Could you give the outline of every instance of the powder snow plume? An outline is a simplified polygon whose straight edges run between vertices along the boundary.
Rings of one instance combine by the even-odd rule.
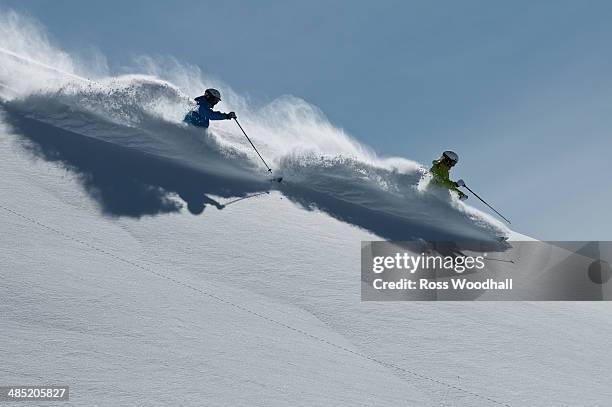
[[[150,159],[155,157],[165,163],[188,168],[193,172],[180,177],[204,177],[197,182],[218,185],[207,193],[218,196],[243,196],[276,187],[291,200],[309,210],[320,210],[338,219],[372,231],[385,238],[401,239],[418,238],[456,238],[485,239],[507,236],[510,232],[501,222],[459,201],[447,191],[428,185],[427,169],[418,163],[402,158],[380,158],[370,149],[331,123],[320,109],[295,96],[282,96],[260,107],[219,80],[209,78],[197,67],[182,63],[171,57],[159,58],[139,57],[119,74],[110,72],[105,56],[94,52],[88,60],[77,59],[54,44],[41,25],[14,12],[0,13],[0,96],[5,111],[4,120],[41,155],[49,160],[53,155],[47,151],[59,152],[60,162],[72,170],[84,174],[93,199],[102,199],[101,206],[112,212],[95,180],[103,177],[104,168],[87,168],[76,147],[80,143],[100,143],[141,154],[148,161],[130,158],[131,162],[141,162],[142,166],[155,166]],[[243,126],[277,175],[285,177],[286,182],[276,186],[270,186],[263,165],[236,125],[232,121],[215,122],[207,134],[182,122],[185,113],[195,106],[192,99],[209,87],[219,88],[224,98],[218,107],[222,111],[236,111]],[[188,187],[167,181],[173,170],[165,169],[157,179],[150,179],[151,170],[144,168],[137,174],[147,174],[146,186],[169,196],[177,195],[190,205]],[[232,188],[224,188],[223,177],[231,179]],[[108,149],[109,160],[114,162],[114,152]],[[138,177],[124,172],[116,177]],[[43,125],[47,138],[40,138],[41,129]]]

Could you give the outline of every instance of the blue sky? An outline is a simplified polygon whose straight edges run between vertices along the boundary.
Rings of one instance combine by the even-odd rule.
[[[20,1],[0,0],[0,4],[36,17],[63,48],[79,53],[94,46],[106,55],[112,68],[118,68],[140,54],[175,56],[230,84],[234,89],[264,103],[284,94],[296,95],[320,107],[332,122],[384,155],[397,155],[428,163],[446,149],[456,150],[462,158],[454,177],[460,177],[513,221],[513,229],[546,240],[611,239],[612,165],[610,161],[612,117],[612,3],[604,1],[382,1],[378,2],[282,1],[111,1],[98,2],[39,0]]]

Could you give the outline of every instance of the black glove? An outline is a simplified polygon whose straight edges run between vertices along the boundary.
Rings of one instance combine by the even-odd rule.
[[[226,119],[236,119],[237,117],[235,113],[236,112],[228,112],[230,113],[226,113]]]

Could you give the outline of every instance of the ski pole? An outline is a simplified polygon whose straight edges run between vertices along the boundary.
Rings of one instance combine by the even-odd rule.
[[[463,187],[464,187],[480,200],[482,202],[495,212],[498,215],[510,224],[511,224],[511,222],[499,212],[495,209],[489,204],[484,200],[477,194],[466,185],[464,183]]]
[[[251,140],[246,133],[238,121],[237,118],[234,118],[234,119],[246,138],[254,149],[268,170],[268,172],[272,172],[272,170],[267,164],[257,149],[254,145]]]

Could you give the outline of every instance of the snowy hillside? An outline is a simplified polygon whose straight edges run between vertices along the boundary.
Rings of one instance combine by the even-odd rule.
[[[223,85],[224,110],[233,110],[284,183],[273,183],[233,122],[217,123],[209,135],[180,123],[192,97],[212,82],[188,76],[180,70],[94,76],[16,15],[2,16],[0,43],[0,224],[0,313],[0,384],[70,384],[72,405],[345,406],[606,406],[611,395],[606,382],[611,358],[606,346],[612,325],[602,303],[369,303],[360,301],[359,257],[361,240],[428,238],[492,239],[513,234],[495,219],[428,185],[422,165],[401,158],[379,158],[328,122],[319,110],[298,99],[286,97],[258,109]]]

